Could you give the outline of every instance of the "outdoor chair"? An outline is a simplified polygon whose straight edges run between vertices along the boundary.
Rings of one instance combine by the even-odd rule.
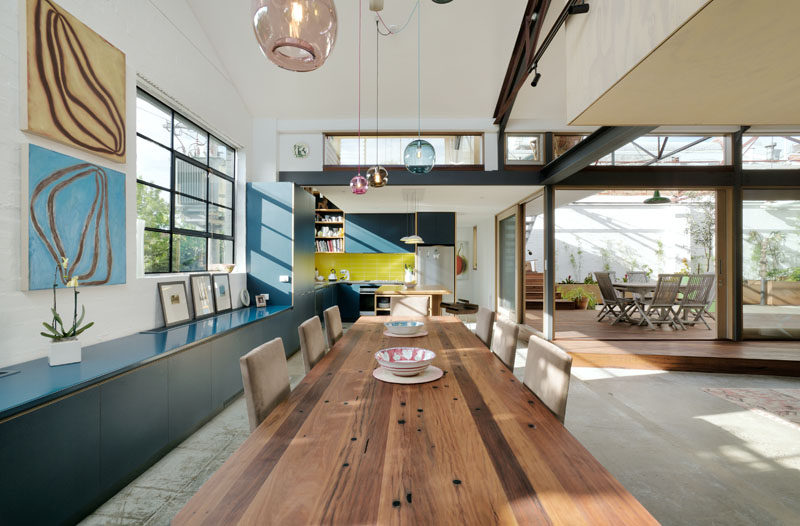
[[[639,325],[647,324],[649,328],[654,330],[656,325],[662,325],[666,324],[678,328],[685,328],[678,317],[676,309],[676,301],[684,274],[659,274],[656,288],[653,294],[652,298],[646,299],[642,304],[642,320]]]
[[[684,290],[682,292],[683,296],[681,300],[678,312],[678,316],[679,320],[682,325],[694,325],[698,322],[702,322],[709,331],[711,328],[702,315],[707,311],[710,294],[713,288],[715,277],[713,274],[695,274],[690,276]]]
[[[600,289],[603,300],[603,308],[597,316],[597,321],[602,321],[605,317],[609,315],[613,317],[612,325],[622,321],[631,321],[630,314],[631,310],[635,308],[634,301],[629,298],[625,298],[613,287],[611,275],[613,273],[604,271],[605,272],[595,272],[593,273]]]
[[[628,283],[648,283],[649,279],[645,271],[627,271],[627,279]],[[641,301],[644,299],[647,299],[651,296],[648,294],[643,294],[633,293],[634,300]]]

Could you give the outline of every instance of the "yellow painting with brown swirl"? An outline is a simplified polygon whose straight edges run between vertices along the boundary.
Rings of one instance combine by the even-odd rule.
[[[126,161],[125,54],[51,0],[27,0],[27,125],[25,130],[79,148],[118,162]]]

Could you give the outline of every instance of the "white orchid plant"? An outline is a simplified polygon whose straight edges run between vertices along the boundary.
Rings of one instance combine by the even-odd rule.
[[[82,304],[80,317],[78,317],[77,309],[78,301],[78,280],[76,276],[71,277],[67,276],[68,258],[62,257],[60,268],[57,264],[54,276],[53,291],[53,306],[51,309],[53,316],[51,323],[43,322],[43,326],[47,329],[48,332],[41,332],[40,334],[54,341],[58,341],[75,338],[95,323],[90,322],[82,326],[85,314],[85,308]],[[68,328],[66,328],[61,317],[57,312],[56,293],[59,274],[60,272],[67,287],[73,288],[74,305],[73,314],[73,324]]]

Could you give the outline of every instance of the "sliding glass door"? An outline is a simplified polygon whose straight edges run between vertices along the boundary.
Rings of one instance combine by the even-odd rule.
[[[522,309],[520,308],[521,300],[520,290],[521,286],[521,235],[519,206],[515,206],[496,216],[496,236],[497,242],[496,253],[497,263],[496,282],[497,312],[501,318],[519,323],[521,319]]]
[[[777,189],[773,190],[745,190],[743,195],[742,212],[743,237],[742,242],[743,264],[742,289],[742,336],[746,339],[800,339],[800,189]]]

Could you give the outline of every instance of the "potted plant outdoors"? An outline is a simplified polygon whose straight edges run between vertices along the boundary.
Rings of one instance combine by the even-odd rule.
[[[590,307],[593,308],[596,301],[594,295],[590,292],[586,291],[583,287],[576,287],[565,290],[559,287],[558,291],[561,295],[563,299],[574,301],[579,310],[585,310]]]
[[[51,323],[42,322],[47,332],[40,332],[41,335],[51,339],[49,358],[49,365],[53,366],[81,362],[81,346],[77,337],[95,323],[93,322],[82,325],[85,315],[85,308],[82,304],[80,318],[77,309],[78,304],[77,299],[79,294],[77,277],[70,277],[66,274],[68,262],[68,258],[62,258],[61,267],[56,267],[53,286],[53,306],[51,310],[53,317]],[[62,278],[66,286],[73,288],[73,320],[71,325],[67,328],[57,310],[57,298],[56,291],[58,283],[59,272],[63,272]]]

